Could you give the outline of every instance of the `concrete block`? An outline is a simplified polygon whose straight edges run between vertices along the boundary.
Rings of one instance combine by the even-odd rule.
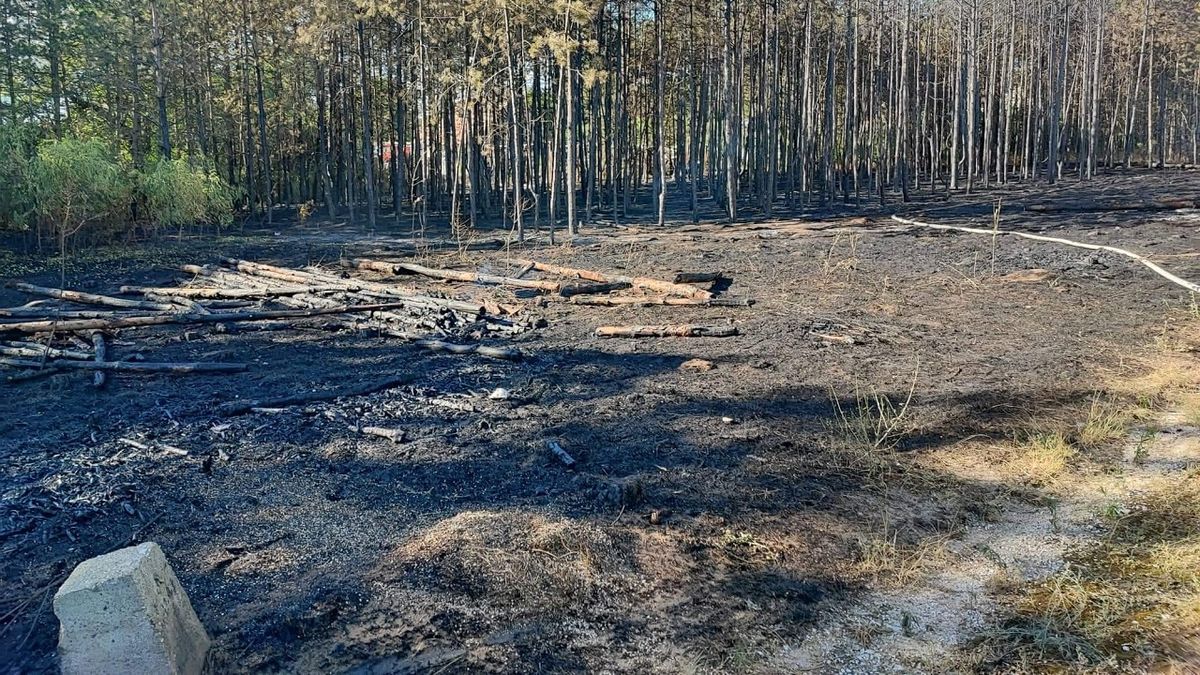
[[[87,560],[79,564],[55,594],[53,606],[61,625],[58,650],[63,675],[137,674],[142,675],[197,675],[203,671],[210,640],[195,613],[186,594],[157,544],[148,542]]]

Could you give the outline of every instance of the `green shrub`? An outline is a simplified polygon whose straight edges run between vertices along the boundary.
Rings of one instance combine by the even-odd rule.
[[[61,139],[43,142],[29,166],[27,186],[39,223],[55,235],[61,250],[65,250],[66,239],[88,226],[123,219],[127,212],[131,190],[127,172],[104,143],[94,140]]]
[[[231,221],[234,192],[213,172],[194,165],[182,159],[166,161],[160,161],[147,168],[139,177],[140,196],[144,203],[149,219],[161,226],[183,228],[190,225],[206,223],[226,225]]]

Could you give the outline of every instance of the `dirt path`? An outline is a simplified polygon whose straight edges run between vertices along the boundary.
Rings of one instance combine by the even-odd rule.
[[[973,671],[981,656],[973,642],[1005,616],[1006,608],[994,589],[1006,583],[1040,581],[1063,569],[1065,553],[1095,543],[1105,530],[1099,521],[1106,509],[1118,508],[1129,500],[1170,486],[1200,460],[1200,427],[1190,425],[1180,410],[1167,410],[1155,423],[1136,426],[1115,470],[1097,475],[1073,477],[1063,489],[1061,499],[1043,507],[1011,500],[998,521],[969,528],[960,538],[947,542],[928,572],[912,583],[871,590],[850,606],[834,608],[818,621],[818,627],[800,643],[783,648],[774,663],[785,672],[806,671],[830,673],[893,672],[943,673]]]

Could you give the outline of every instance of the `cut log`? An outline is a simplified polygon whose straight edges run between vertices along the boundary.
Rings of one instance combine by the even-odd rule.
[[[371,426],[361,427],[359,431],[364,434],[385,438],[394,443],[402,443],[405,439],[405,430],[397,428],[390,428]]]
[[[708,299],[713,297],[713,293],[692,286],[646,277],[632,277],[621,275],[612,275],[590,270],[567,267],[534,261],[518,261],[527,264],[532,264],[534,270],[565,277],[582,279],[599,283],[628,283],[633,287],[646,289],[662,294],[686,297]]]
[[[731,326],[715,326],[678,324],[676,325],[627,326],[601,326],[596,329],[595,334],[601,337],[626,337],[630,338],[653,337],[726,337],[738,335],[737,327]]]
[[[111,310],[67,310],[50,307],[34,307],[30,308],[20,307],[18,308],[0,308],[0,318],[39,319],[47,320],[66,319],[109,318],[122,315]],[[179,308],[172,307],[172,311]],[[132,315],[131,312],[124,315]]]
[[[722,278],[722,272],[696,273],[692,273],[680,272],[675,275],[673,282],[677,284],[686,284],[709,283],[714,282]]]
[[[541,280],[531,280],[458,270],[432,268],[413,263],[393,263],[364,259],[350,259],[342,262],[347,266],[356,269],[365,269],[394,275],[405,274],[415,274],[440,279],[487,285],[497,285],[533,289],[569,297],[573,295],[606,293],[615,290],[622,290],[632,287],[628,282],[599,282],[592,284],[564,284],[557,282]]]
[[[121,286],[119,292],[129,294],[162,294],[177,297],[208,299],[226,299],[267,298],[281,296],[313,293],[342,291],[345,287],[339,286],[328,285],[324,286],[309,286],[283,287],[272,289],[262,289],[198,288],[188,287],[172,288],[129,286]]]
[[[160,363],[117,361],[94,362],[69,360],[47,360],[44,366],[50,368],[57,368],[133,372],[161,372],[182,374],[187,373],[216,373],[239,372],[247,370],[249,365],[241,363]],[[0,365],[19,368],[38,368],[43,366],[40,362],[8,358],[0,358]]]
[[[185,297],[174,296],[156,293],[146,293],[145,297],[153,302],[168,303],[181,308],[186,311],[202,314],[210,313],[209,309],[195,301]]]
[[[76,350],[67,350],[54,348],[35,342],[13,342],[0,343],[0,354],[7,356],[41,358],[64,358],[86,360],[93,359],[93,353]]]
[[[564,284],[558,289],[558,294],[566,298],[582,295],[588,295],[603,294],[615,291],[628,289],[632,287],[631,283],[623,281],[614,281],[610,282],[583,284]]]
[[[95,355],[95,362],[99,364],[108,362],[108,343],[106,335],[100,331],[95,331],[92,335],[93,344]],[[106,382],[106,373],[102,370],[97,369],[93,374],[93,386],[96,388],[102,388]]]
[[[11,282],[5,285],[15,290],[30,294],[60,299],[83,304],[92,304],[131,309],[158,311],[178,311],[179,307],[169,304],[132,300],[63,289],[45,287],[19,282]]]
[[[290,318],[302,318],[322,315],[360,313],[391,309],[406,306],[401,302],[390,303],[351,305],[340,305],[333,307],[287,310],[269,310],[200,315],[194,314],[168,314],[137,316],[125,316],[101,319],[47,320],[0,324],[0,332],[11,331],[32,333],[55,331],[107,330],[173,324],[194,324],[270,320]]]
[[[218,408],[219,413],[230,416],[247,413],[256,408],[281,408],[347,397],[362,396],[408,384],[415,380],[414,374],[408,373],[389,377],[358,385],[316,392],[311,392],[270,399],[261,399],[227,403]]]
[[[998,230],[936,224],[907,219],[893,215],[892,220],[907,225],[941,230],[966,232],[991,236],[1002,235],[1014,236],[1033,240],[1059,244],[1083,249],[1106,251],[1130,258],[1142,264],[1158,275],[1194,293],[1200,293],[1200,285],[1183,279],[1173,274],[1141,255],[1113,246],[1089,244],[1066,239],[1009,230]]]
[[[753,305],[754,301],[748,298],[722,296],[705,299],[695,298],[684,298],[664,296],[578,296],[570,298],[573,304],[604,306],[648,306],[657,305],[680,306],[704,306],[745,307]]]
[[[559,284],[550,281],[526,280],[496,275],[477,273],[459,270],[432,268],[414,263],[394,263],[365,259],[350,259],[342,262],[347,266],[356,269],[364,269],[393,275],[413,274],[448,280],[491,285],[503,285],[554,292],[558,292]]]
[[[548,439],[545,444],[551,452],[568,468],[574,468],[576,464],[576,460],[566,451],[561,446],[556,440]]]

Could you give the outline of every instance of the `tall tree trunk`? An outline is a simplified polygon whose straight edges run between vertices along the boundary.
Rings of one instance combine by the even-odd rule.
[[[508,6],[506,1],[503,10],[508,80],[510,136],[512,147],[512,217],[518,242],[523,242],[525,237],[523,214],[523,190],[524,186],[523,167],[523,144],[521,132],[521,112],[518,102],[524,95],[518,93],[518,81],[524,82],[523,71],[518,78],[517,57],[513,49]]]
[[[167,100],[165,66],[163,60],[163,51],[164,37],[162,29],[160,13],[157,0],[152,0],[150,4],[151,24],[151,35],[155,76],[155,86],[159,133],[159,147],[160,159],[170,160],[172,155],[169,124],[167,110]]]
[[[316,80],[315,84],[317,99],[317,141],[319,157],[319,170],[323,192],[323,197],[328,214],[331,219],[335,218],[337,214],[337,199],[334,189],[330,169],[330,142],[326,111],[327,100],[326,79],[327,67],[319,62],[316,68]]]
[[[655,0],[654,6],[656,70],[655,83],[655,115],[654,130],[655,156],[654,160],[655,180],[658,189],[657,196],[657,222],[660,227],[665,224],[665,210],[666,184],[664,166],[664,125],[665,71],[663,45],[662,8],[662,0]]]
[[[362,133],[363,173],[367,206],[368,228],[373,231],[376,226],[376,187],[374,177],[374,153],[370,82],[368,76],[367,51],[367,43],[363,21],[360,18],[357,22],[357,30],[359,50],[360,92]]]
[[[725,169],[726,186],[725,191],[726,213],[730,222],[737,222],[738,175],[738,110],[740,106],[740,95],[738,91],[738,84],[735,80],[735,60],[736,56],[735,45],[734,8],[735,0],[725,0],[725,46],[723,72],[724,83]]]

